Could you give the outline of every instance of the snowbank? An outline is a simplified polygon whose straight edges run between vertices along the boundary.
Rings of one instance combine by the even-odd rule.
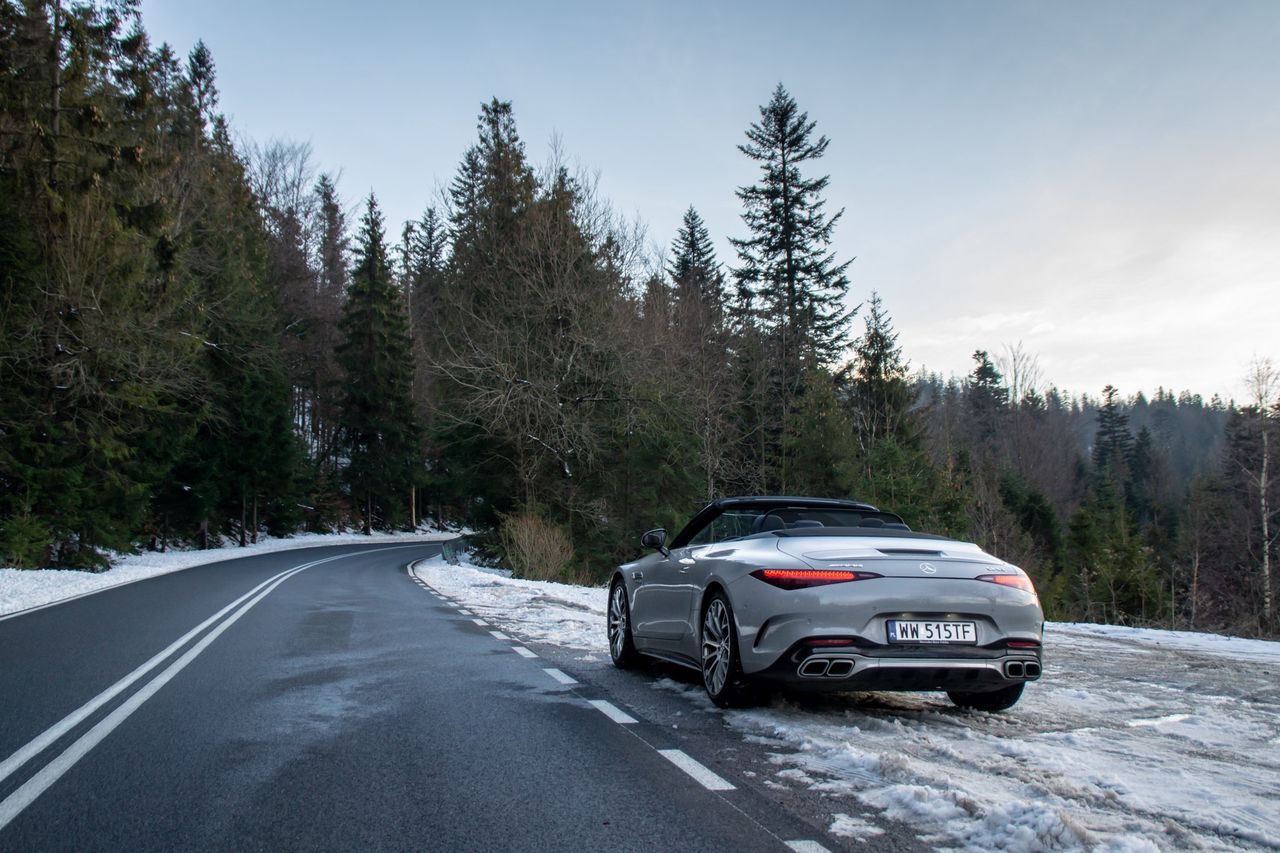
[[[409,542],[433,542],[455,538],[459,533],[432,530],[426,530],[416,533],[390,534],[376,533],[370,536],[357,533],[333,534],[302,534],[286,538],[260,538],[260,542],[242,548],[232,544],[205,550],[155,552],[113,556],[110,570],[97,574],[73,570],[0,568],[0,615],[5,615],[195,566],[252,555],[293,549],[352,543]]]
[[[1038,851],[1068,850],[1140,853],[1165,849],[1235,850],[1280,847],[1280,643],[1201,634],[1110,626],[1050,623],[1045,630],[1045,675],[1010,713],[994,714],[957,710],[941,694],[844,694],[814,698],[781,695],[765,708],[724,712],[714,708],[700,689],[666,678],[654,678],[653,688],[678,694],[705,713],[719,714],[747,742],[764,746],[779,769],[767,787],[804,786],[833,797],[832,810],[857,803],[885,820],[904,821],[928,845],[941,849]],[[497,577],[478,568],[432,560],[417,564],[417,573],[437,590],[523,637],[587,652],[593,660],[608,656],[604,631],[607,590]],[[832,811],[830,830],[835,835],[872,843],[878,828],[845,811]],[[1227,666],[1245,659],[1248,667]]]

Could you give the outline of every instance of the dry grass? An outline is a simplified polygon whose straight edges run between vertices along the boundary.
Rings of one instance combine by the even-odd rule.
[[[531,513],[515,513],[501,516],[498,532],[500,543],[515,577],[536,580],[565,580],[566,571],[573,559],[573,548],[567,535],[558,527]]]

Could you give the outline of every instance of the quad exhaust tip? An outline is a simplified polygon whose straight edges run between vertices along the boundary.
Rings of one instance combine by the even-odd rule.
[[[1041,667],[1039,663],[1032,661],[1011,661],[1005,664],[1005,673],[1008,678],[1015,679],[1026,679],[1030,680],[1039,678],[1041,674]]]
[[[823,659],[810,659],[801,664],[798,671],[799,675],[803,677],[822,677],[826,675],[830,666],[830,661]]]
[[[811,658],[802,663],[798,669],[798,674],[803,677],[810,678],[828,677],[833,678],[844,678],[850,676],[854,670],[854,662],[849,660],[841,660],[815,659]]]

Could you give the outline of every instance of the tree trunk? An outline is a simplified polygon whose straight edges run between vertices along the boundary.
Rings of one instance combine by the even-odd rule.
[[[257,544],[258,540],[258,529],[259,525],[258,520],[258,497],[255,495],[252,502],[252,527],[250,536],[252,544]]]

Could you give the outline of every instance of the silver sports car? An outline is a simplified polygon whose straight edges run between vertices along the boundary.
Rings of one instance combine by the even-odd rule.
[[[1040,678],[1043,615],[1033,584],[1023,571],[964,542],[910,530],[899,516],[860,502],[806,497],[735,497],[717,500],[700,511],[669,543],[662,528],[644,533],[641,545],[656,552],[617,568],[610,584],[607,627],[612,659],[619,668],[632,667],[644,655],[700,669],[709,698],[721,706],[748,703],[766,683],[832,690],[946,691],[956,705],[989,711],[1004,710],[1018,702],[1026,682]]]

